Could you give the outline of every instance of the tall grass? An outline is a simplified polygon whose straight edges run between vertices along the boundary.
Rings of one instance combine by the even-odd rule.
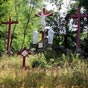
[[[49,58],[48,63],[46,56],[43,55],[45,54],[39,54],[37,55],[30,55],[26,60],[26,64],[28,67],[28,69],[24,71],[23,69],[22,71],[22,58],[18,56],[12,56],[10,57],[6,55],[2,55],[4,56],[0,59],[0,88],[88,88],[88,64],[87,60],[80,59],[78,55],[74,55],[68,56],[62,55],[62,57],[60,58]],[[50,64],[49,62],[50,60]]]

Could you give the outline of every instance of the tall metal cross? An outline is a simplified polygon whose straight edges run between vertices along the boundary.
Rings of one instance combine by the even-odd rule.
[[[10,53],[10,48],[11,36],[11,25],[14,24],[18,24],[18,21],[12,21],[10,17],[9,20],[10,21],[4,22],[1,23],[4,24],[8,25],[8,29],[7,42],[7,53]]]
[[[44,8],[43,6],[42,11],[41,13],[36,14],[36,16],[41,17],[42,30],[42,41],[44,44],[44,36],[45,32],[46,22],[45,20],[47,16],[52,16],[54,14],[52,13],[47,13],[45,7]]]
[[[80,48],[80,19],[84,17],[88,17],[88,15],[86,14],[80,14],[80,7],[78,7],[78,11],[77,15],[72,15],[74,14],[70,15],[70,18],[77,18],[78,20],[78,24],[77,37],[77,48]]]

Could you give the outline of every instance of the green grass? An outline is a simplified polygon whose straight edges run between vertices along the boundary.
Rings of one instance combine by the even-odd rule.
[[[27,61],[26,66],[27,64],[28,68],[27,70],[23,70],[22,67],[22,58],[19,56],[12,56],[10,57],[6,55],[3,55],[1,59],[0,57],[0,88],[88,88],[88,60],[86,60],[80,59],[78,55],[74,55],[68,56],[62,55],[62,57],[60,58],[52,58],[51,56],[47,62],[47,58],[43,55],[45,54],[39,54],[37,55],[31,55],[27,58],[26,63]],[[35,66],[33,69],[33,64],[35,64]]]

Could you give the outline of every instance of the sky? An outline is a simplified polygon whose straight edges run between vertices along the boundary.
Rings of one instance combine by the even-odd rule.
[[[59,11],[60,12],[60,15],[61,17],[65,17],[69,8],[70,9],[70,5],[71,3],[75,3],[75,1],[72,0],[63,0],[63,4],[60,11]],[[48,3],[45,2],[48,5],[46,7],[47,10],[53,10],[54,9],[54,11],[58,11],[56,5],[54,5],[52,6],[52,4]],[[71,19],[69,24],[70,28],[73,31],[77,30],[76,26],[77,27],[77,25],[74,25],[75,28],[72,28],[72,22],[73,22],[73,19]],[[44,3],[44,2],[43,2]]]
[[[75,1],[73,0],[63,0],[63,4],[61,10],[58,12],[60,12],[60,16],[63,17],[65,17],[67,13],[68,9],[70,9],[70,5],[71,3],[75,3]],[[52,4],[48,3],[45,4],[47,4],[46,9],[49,10],[58,11],[56,5],[54,3],[52,7]],[[73,31],[77,30],[77,25],[74,25],[73,23],[73,19],[71,19],[69,23],[70,29]],[[81,9],[81,13],[83,13],[84,9],[82,7]],[[44,1],[45,1],[46,0],[44,0]]]
[[[67,9],[69,8],[70,2],[73,0],[63,0],[62,10],[61,8],[60,12],[61,16],[63,16],[67,14]],[[56,13],[57,9],[57,8],[55,4],[48,3],[43,1],[44,4],[46,4],[46,9],[49,10],[53,10],[53,8]]]

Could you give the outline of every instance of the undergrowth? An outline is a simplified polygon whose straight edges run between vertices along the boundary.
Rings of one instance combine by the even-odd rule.
[[[43,54],[38,54],[34,55],[28,55],[30,56],[26,58],[26,62],[27,70],[23,70],[22,67],[22,57],[14,55],[15,56],[11,56],[3,55],[0,59],[0,88],[88,88],[88,60],[81,59],[79,56],[80,55],[76,55],[70,54],[72,55],[67,56],[63,54],[62,54],[61,58],[54,56],[53,57],[47,56],[48,58]]]

